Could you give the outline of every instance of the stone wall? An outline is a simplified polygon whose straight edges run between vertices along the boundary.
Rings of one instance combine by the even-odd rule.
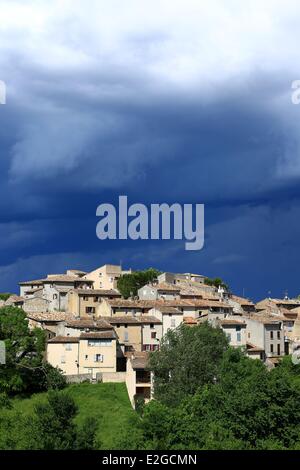
[[[86,373],[88,374],[81,374],[67,375],[65,376],[66,378],[67,383],[80,383],[88,380],[89,381],[91,382],[92,380],[92,374]]]

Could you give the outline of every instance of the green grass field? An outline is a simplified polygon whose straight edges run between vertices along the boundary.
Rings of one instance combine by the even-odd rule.
[[[101,448],[106,449],[113,449],[121,436],[130,431],[131,426],[130,421],[136,417],[135,411],[131,407],[127,392],[126,385],[122,383],[104,383],[94,384],[85,383],[70,385],[65,389],[74,399],[79,408],[79,413],[76,419],[79,424],[85,417],[92,416],[97,418],[99,422],[99,428],[97,436],[101,443]],[[32,414],[34,405],[38,402],[45,400],[46,393],[40,393],[24,399],[14,399],[14,409],[25,414]]]

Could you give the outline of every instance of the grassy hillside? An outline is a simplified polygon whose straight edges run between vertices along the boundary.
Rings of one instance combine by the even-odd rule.
[[[74,399],[79,408],[79,413],[77,419],[79,424],[85,417],[92,416],[98,418],[99,426],[97,437],[101,443],[101,448],[106,449],[111,449],[116,448],[116,444],[119,440],[119,438],[130,432],[131,426],[131,420],[136,418],[136,414],[130,404],[125,384],[119,383],[92,384],[84,383],[83,384],[71,385],[66,389]],[[14,409],[25,414],[32,414],[34,405],[38,402],[45,400],[45,393],[36,394],[29,398],[14,400]]]

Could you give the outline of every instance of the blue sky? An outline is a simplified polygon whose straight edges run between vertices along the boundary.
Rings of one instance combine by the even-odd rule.
[[[72,268],[91,269],[107,262],[134,268],[157,267],[162,270],[192,272],[223,277],[237,293],[256,299],[270,295],[282,297],[287,289],[290,296],[300,294],[300,252],[300,162],[299,147],[300,107],[291,103],[291,82],[300,78],[299,55],[300,32],[297,20],[300,8],[297,1],[281,2],[276,0],[261,2],[220,1],[166,0],[148,2],[138,1],[28,1],[0,0],[0,77],[7,85],[7,104],[0,107],[0,291],[16,291],[18,281]],[[96,208],[101,202],[115,202],[119,194],[127,194],[130,202],[205,203],[205,246],[200,252],[186,252],[181,241],[99,241],[96,237]]]

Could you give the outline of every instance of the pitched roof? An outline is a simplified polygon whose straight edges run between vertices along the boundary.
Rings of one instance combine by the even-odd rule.
[[[175,307],[167,306],[157,306],[154,308],[163,314],[181,314],[182,316],[182,312],[176,308]]]
[[[49,275],[45,278],[40,279],[36,280],[24,281],[19,282],[19,285],[41,285],[45,283],[54,282],[63,282],[74,283],[79,282],[81,283],[88,282],[92,283],[94,281],[87,279],[83,279],[80,277],[74,275],[60,274],[56,274],[54,275]]]
[[[106,302],[112,307],[117,307],[130,308],[139,309],[150,308],[154,306],[156,301],[146,300],[141,300],[121,299],[106,299]]]
[[[222,326],[228,326],[232,325],[233,326],[237,326],[246,327],[246,323],[244,321],[240,321],[232,319],[225,319],[223,320],[218,320],[218,323]]]
[[[102,318],[96,319],[98,320],[82,319],[76,320],[72,319],[68,320],[66,324],[65,325],[66,327],[82,329],[86,328],[103,329],[112,329],[112,327],[109,322],[105,320],[107,319]]]
[[[246,320],[252,320],[257,321],[264,324],[269,325],[277,324],[285,320],[286,321],[287,319],[281,316],[273,315],[274,316],[262,314],[258,313],[259,314],[250,315],[246,317],[245,316],[243,317],[248,319]]]
[[[80,339],[116,339],[116,335],[115,335],[114,331],[109,331],[107,332],[89,332],[81,333],[80,335]]]
[[[263,352],[264,350],[263,348],[256,346],[251,343],[247,342],[246,345],[248,351],[251,352]]]
[[[162,324],[162,323],[157,317],[153,316],[145,315],[141,315],[139,318],[140,322],[146,324]]]
[[[231,298],[234,301],[238,303],[242,306],[244,305],[247,306],[254,306],[254,303],[251,301],[249,299],[234,295],[232,295]]]
[[[189,325],[197,325],[198,323],[196,319],[192,317],[183,317],[183,323]]]
[[[65,312],[27,312],[26,314],[27,318],[37,321],[49,322],[58,321],[65,321],[72,318],[73,317],[69,314]]]
[[[152,287],[159,291],[164,291],[177,292],[179,293],[181,288],[175,285],[166,283],[167,282],[163,282],[155,285],[150,285],[150,287]]]
[[[19,282],[19,285],[42,285],[44,279],[37,279],[39,280],[23,281]]]
[[[122,316],[103,317],[106,321],[112,325],[121,324],[133,324],[137,325],[144,324],[160,324],[162,323],[157,317],[153,316],[146,315],[136,316],[129,315],[125,315],[123,316]]]
[[[12,305],[14,303],[19,303],[24,302],[24,297],[23,297],[16,295],[12,295],[5,301],[5,305]]]
[[[48,343],[78,343],[79,341],[79,337],[63,336],[56,336],[48,340]]]
[[[149,357],[148,353],[136,352],[134,354],[130,359],[132,366],[133,369],[145,369],[147,366],[148,361]]]
[[[43,279],[43,283],[56,282],[65,282],[70,283],[81,282],[79,283],[86,282],[93,282],[93,281],[86,279],[83,280],[83,279],[77,276],[73,275],[61,274],[57,274],[59,275],[49,275],[47,278]]]
[[[78,289],[73,289],[72,292],[76,292],[77,293],[80,295],[91,296],[112,296],[121,297],[121,295],[117,290],[111,289],[86,289],[80,288]]]

